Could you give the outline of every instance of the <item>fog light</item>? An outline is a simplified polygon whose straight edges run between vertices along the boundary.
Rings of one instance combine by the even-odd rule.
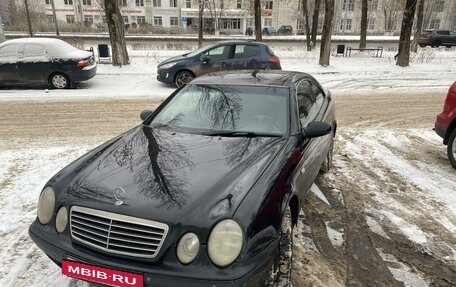
[[[68,214],[67,210],[63,205],[58,211],[56,217],[56,221],[55,223],[57,232],[60,233],[61,233],[65,230],[68,223]]]
[[[193,233],[186,233],[180,240],[177,247],[177,256],[179,260],[182,264],[188,264],[194,261],[196,258],[198,254],[200,245],[198,237]]]

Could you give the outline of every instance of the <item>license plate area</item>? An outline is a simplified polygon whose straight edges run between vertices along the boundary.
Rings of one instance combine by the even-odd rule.
[[[126,287],[144,287],[143,275],[139,274],[122,271],[109,268],[100,267],[88,264],[82,263],[66,260],[62,260],[62,273],[63,275],[79,279],[107,285],[111,286]]]

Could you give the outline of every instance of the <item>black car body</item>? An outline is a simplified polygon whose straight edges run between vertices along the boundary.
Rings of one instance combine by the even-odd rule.
[[[277,35],[277,31],[274,27],[268,26],[267,26],[262,29],[262,34],[268,36],[272,36]]]
[[[87,269],[100,267],[142,275],[145,286],[262,286],[270,276],[271,268],[281,252],[282,226],[286,210],[291,214],[290,224],[296,224],[301,204],[322,166],[327,168],[331,160],[336,123],[334,102],[329,92],[324,90],[313,77],[303,73],[279,71],[251,72],[235,73],[202,76],[175,92],[153,112],[142,114],[143,123],[94,149],[60,171],[46,183],[38,204],[38,219],[30,226],[29,233],[34,242],[59,266],[64,265],[64,274],[68,274],[67,262],[81,262]],[[226,234],[238,235],[239,248],[229,264],[219,263],[218,254],[210,253],[218,243],[211,241],[217,227],[228,223],[238,227],[238,231]],[[199,239],[193,259],[182,263],[179,251],[182,242],[190,232]],[[156,235],[157,242],[155,250],[148,253],[146,246],[146,231]],[[82,279],[101,282],[87,270],[88,277]],[[211,128],[200,128],[206,118]],[[69,222],[62,226],[65,215]],[[48,194],[53,188],[54,199]],[[225,249],[220,248],[215,251],[223,253]],[[225,243],[234,244],[230,238]]]
[[[291,25],[283,25],[279,28],[278,33],[278,35],[292,35],[293,33],[293,29]]]
[[[456,31],[443,30],[431,29],[427,29],[425,30],[424,30],[419,39],[418,44],[422,47],[428,46],[435,47],[445,46],[447,47],[456,46]]]
[[[250,27],[247,27],[245,31],[245,35],[250,36],[252,36],[255,32],[255,28],[252,26],[248,26]]]
[[[157,80],[167,84],[174,84],[179,87],[196,77],[213,72],[244,69],[281,69],[280,60],[266,44],[252,41],[222,41],[204,47],[190,53],[168,59],[160,63],[157,67]]]
[[[3,42],[0,46],[0,84],[8,85],[25,84],[49,84],[55,88],[68,88],[73,83],[90,80],[96,73],[96,65],[91,52],[80,50],[63,41],[58,39],[42,38],[22,38]]]

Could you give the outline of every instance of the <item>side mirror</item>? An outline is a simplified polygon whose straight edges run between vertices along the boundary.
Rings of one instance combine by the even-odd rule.
[[[332,129],[331,125],[325,122],[321,122],[318,121],[309,123],[307,127],[303,128],[303,134],[306,139],[314,138],[326,135],[330,133]]]
[[[154,112],[149,110],[145,110],[141,112],[140,116],[141,120],[145,121],[145,120]]]

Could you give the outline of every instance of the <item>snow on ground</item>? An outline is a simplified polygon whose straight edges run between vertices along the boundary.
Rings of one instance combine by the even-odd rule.
[[[348,126],[337,138],[339,150],[335,157],[335,167],[339,175],[344,175],[364,188],[369,194],[369,200],[365,206],[367,224],[373,232],[389,240],[393,231],[404,236],[427,252],[456,266],[456,251],[453,244],[456,230],[456,184],[454,170],[438,162],[423,150],[421,154],[410,155],[409,151],[414,149],[418,143],[425,147],[441,145],[441,141],[433,131],[418,129],[399,130],[378,128],[352,131]],[[0,286],[71,286],[73,281],[61,275],[59,270],[29,239],[27,229],[36,216],[36,204],[41,188],[53,174],[93,146],[73,144],[58,146],[38,144],[18,149],[0,148],[0,246],[2,262],[0,269]],[[392,52],[385,52],[381,59],[366,55],[354,55],[350,58],[331,57],[331,67],[318,66],[318,52],[308,53],[296,48],[275,52],[281,59],[283,69],[309,72],[336,95],[347,96],[354,92],[358,94],[398,93],[405,90],[445,92],[456,77],[456,49],[420,49],[420,54],[413,56],[410,68],[401,68],[395,66]],[[77,89],[47,91],[43,88],[0,89],[0,101],[23,100],[86,99],[120,97],[167,97],[175,88],[156,82],[156,64],[168,57],[184,53],[181,51],[130,51],[132,65],[120,68],[99,64],[97,76],[88,82],[80,84]],[[379,248],[378,252],[384,260],[396,263],[390,270],[395,278],[408,286],[428,286],[428,280]],[[344,230],[326,221],[327,235],[334,246],[339,248],[344,245]],[[335,184],[331,191],[340,203],[345,207],[344,193],[347,187],[337,185],[336,175],[329,175],[328,179]],[[311,238],[299,235],[301,239],[298,245],[309,245],[311,250],[318,251]],[[330,209],[332,204],[315,185],[312,189]],[[437,231],[454,238],[440,238]],[[383,189],[386,185],[390,189],[387,194]],[[353,167],[359,165],[360,171]]]

